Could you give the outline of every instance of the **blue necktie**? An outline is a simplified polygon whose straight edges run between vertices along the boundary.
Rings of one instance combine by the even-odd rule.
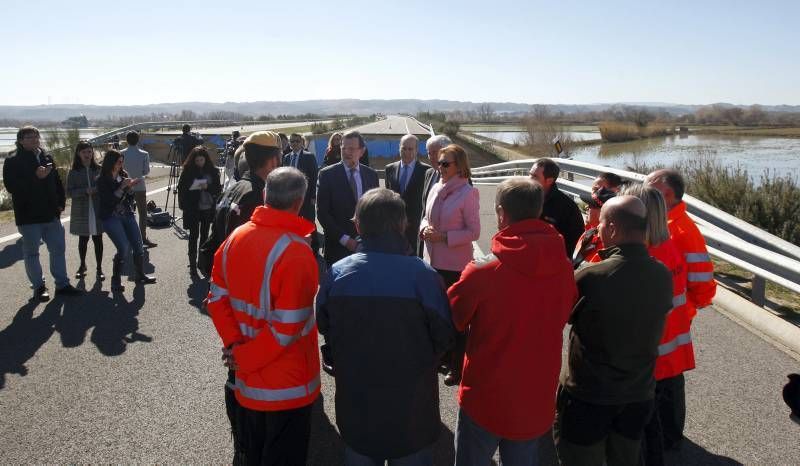
[[[401,174],[399,182],[400,182],[400,192],[403,193],[406,189],[406,187],[408,179],[408,168],[405,164],[401,164]]]

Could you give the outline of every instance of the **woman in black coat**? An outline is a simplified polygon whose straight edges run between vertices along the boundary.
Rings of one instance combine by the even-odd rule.
[[[198,243],[203,244],[207,240],[209,228],[214,216],[216,200],[221,191],[220,177],[218,169],[213,164],[205,147],[197,146],[191,150],[184,162],[181,174],[178,183],[178,198],[179,206],[183,213],[183,227],[189,231],[189,239],[188,250],[190,274],[196,275]]]

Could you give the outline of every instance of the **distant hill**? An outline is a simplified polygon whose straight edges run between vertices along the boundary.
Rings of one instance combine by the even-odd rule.
[[[0,106],[0,118],[20,120],[45,121],[62,121],[70,117],[84,115],[90,119],[102,119],[110,117],[132,116],[158,114],[175,114],[187,109],[198,114],[220,111],[235,112],[251,116],[268,115],[297,115],[311,113],[323,115],[342,114],[368,115],[375,113],[389,114],[394,113],[414,114],[421,111],[474,111],[484,102],[408,99],[376,100],[344,99],[325,100],[285,101],[229,102],[222,103],[196,102],[165,103],[144,105],[122,106],[72,105],[73,104],[28,106]],[[676,115],[691,113],[703,106],[665,103],[654,103],[623,102],[619,103],[598,103],[578,105],[547,104],[551,111],[569,113],[592,111],[601,111],[617,105],[641,106],[664,111]],[[488,102],[494,111],[500,114],[517,114],[532,111],[533,104],[507,102]],[[800,112],[800,106],[780,105],[763,107],[765,111],[788,112]],[[731,104],[719,104],[723,105],[736,106]]]

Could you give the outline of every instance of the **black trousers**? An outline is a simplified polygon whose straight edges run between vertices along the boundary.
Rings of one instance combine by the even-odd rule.
[[[241,457],[243,464],[252,465],[285,466],[302,466],[306,464],[310,431],[312,404],[298,409],[279,411],[257,411],[239,406],[236,422],[236,430],[242,450]]]
[[[560,464],[564,466],[578,465],[583,466],[604,465],[612,466],[621,465],[638,466],[641,460],[641,441],[644,428],[652,415],[654,400],[618,405],[598,405],[580,400],[571,396],[563,387],[559,387],[557,396],[556,419],[553,428],[553,435]]]
[[[189,262],[192,266],[196,265],[198,246],[198,240],[201,245],[205,243],[207,239],[211,222],[206,217],[202,217],[187,223],[186,225],[189,231],[188,248]]]
[[[455,344],[452,350],[445,354],[442,361],[449,369],[460,377],[462,370],[466,347],[467,336],[467,332],[460,332],[456,334]],[[443,279],[446,290],[460,279],[461,272],[437,269],[435,269]]]
[[[645,466],[664,466],[663,450],[678,448],[683,438],[683,431],[685,423],[686,410],[685,401],[685,379],[683,373],[677,376],[658,381],[656,385],[655,409],[653,415],[645,428],[642,447]]]

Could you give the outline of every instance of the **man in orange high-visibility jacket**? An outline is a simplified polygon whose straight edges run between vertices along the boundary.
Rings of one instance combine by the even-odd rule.
[[[713,264],[708,253],[705,241],[695,224],[687,214],[686,205],[682,200],[685,190],[685,181],[679,172],[669,169],[662,169],[649,174],[645,180],[645,184],[658,189],[664,197],[668,210],[668,225],[671,239],[683,255],[687,265],[687,286],[685,310],[689,318],[693,319],[699,309],[710,305],[716,290],[713,272]],[[672,397],[672,413],[660,412],[665,445],[666,449],[678,448],[683,438],[683,431],[685,420],[685,378],[681,374],[669,379],[673,384],[666,397]]]
[[[235,395],[240,407],[235,416],[245,463],[250,464],[305,464],[310,430],[311,406],[320,391],[319,354],[313,302],[318,285],[317,263],[306,238],[315,226],[298,215],[307,187],[306,177],[294,167],[284,167],[271,171],[266,180],[266,206],[257,207],[249,221],[236,229],[219,248],[215,256],[208,299],[208,311],[224,344],[223,355],[225,365],[235,370]]]

